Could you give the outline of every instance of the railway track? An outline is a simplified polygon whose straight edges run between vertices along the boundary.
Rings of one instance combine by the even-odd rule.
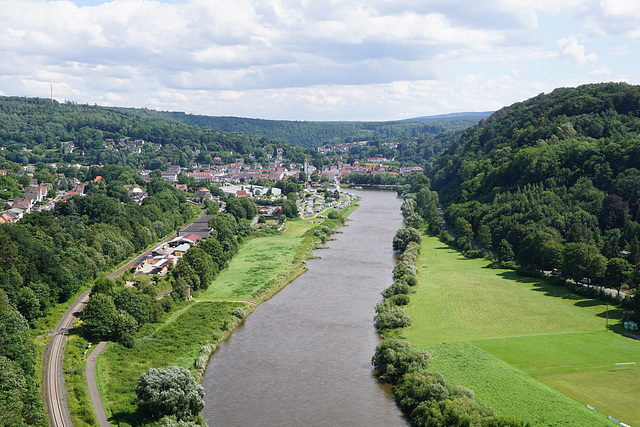
[[[56,327],[51,333],[52,337],[45,348],[43,365],[44,371],[44,388],[45,402],[47,406],[49,414],[49,425],[55,427],[63,427],[72,426],[66,402],[66,391],[64,383],[63,368],[63,359],[68,331],[72,326],[77,317],[77,313],[81,311],[88,300],[90,291],[88,289],[75,301],[58,323]]]

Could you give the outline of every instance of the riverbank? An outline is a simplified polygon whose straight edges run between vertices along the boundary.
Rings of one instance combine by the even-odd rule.
[[[629,387],[640,379],[637,371],[613,372],[613,363],[623,359],[633,361],[640,358],[640,344],[611,331],[605,331],[605,303],[577,296],[538,280],[517,276],[513,271],[487,269],[488,260],[464,258],[460,253],[431,236],[423,236],[422,249],[418,261],[418,285],[406,310],[412,319],[412,325],[403,331],[412,347],[429,351],[433,357],[431,367],[452,382],[473,389],[477,399],[496,409],[500,414],[519,417],[536,425],[608,425],[605,413],[632,425],[638,422],[635,402],[639,397],[637,388]],[[609,313],[609,319],[619,318],[621,313],[612,309]],[[589,410],[586,405],[596,407],[601,413]]]
[[[207,290],[196,294],[191,302],[182,303],[171,312],[166,314],[157,324],[145,324],[137,336],[135,349],[128,349],[116,343],[97,360],[97,367],[99,386],[107,412],[113,424],[126,425],[139,425],[140,420],[136,420],[136,407],[133,401],[135,384],[139,374],[151,367],[174,365],[189,369],[197,378],[201,376],[211,355],[216,349],[260,302],[267,300],[306,270],[306,260],[313,257],[312,250],[320,246],[323,237],[336,231],[344,223],[339,219],[319,219],[307,220],[298,219],[287,222],[284,232],[277,235],[248,239],[240,245],[238,253],[231,261],[229,267],[220,274]],[[342,219],[358,207],[355,203],[340,212]],[[242,309],[240,318],[235,309]]]

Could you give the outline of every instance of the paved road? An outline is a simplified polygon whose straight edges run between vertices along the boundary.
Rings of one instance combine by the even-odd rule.
[[[89,391],[89,395],[100,427],[109,427],[110,425],[106,413],[97,385],[95,372],[95,368],[97,357],[106,347],[108,343],[107,341],[101,341],[94,349],[89,356],[86,363],[85,374],[87,381]]]

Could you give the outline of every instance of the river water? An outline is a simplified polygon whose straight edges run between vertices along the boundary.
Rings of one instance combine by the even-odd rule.
[[[374,306],[381,298],[380,292],[392,283],[392,270],[395,264],[392,247],[392,240],[396,230],[402,226],[401,201],[394,192],[347,190],[362,197],[360,206],[328,244],[329,248],[315,251],[321,259],[308,260],[308,270],[267,302],[262,303],[213,355],[202,381],[206,393],[204,413],[211,427],[290,426],[407,426],[389,393],[375,381],[370,361],[379,340],[373,324]]]

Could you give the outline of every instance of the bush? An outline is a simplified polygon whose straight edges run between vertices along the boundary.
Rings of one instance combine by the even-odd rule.
[[[422,238],[419,231],[414,228],[410,227],[406,227],[398,230],[395,235],[393,239],[393,251],[404,252],[411,241],[421,244]]]
[[[409,303],[410,299],[408,295],[406,294],[396,294],[398,295],[394,295],[390,298],[388,300],[392,305],[401,306],[406,305]]]
[[[188,370],[174,366],[161,369],[150,368],[147,372],[142,373],[137,381],[136,392],[136,401],[141,411],[152,418],[160,418],[167,415],[174,415],[179,420],[192,420],[197,418],[204,405],[204,389],[196,381]]]
[[[486,253],[482,250],[477,249],[474,249],[466,251],[462,254],[467,258],[472,259],[482,258],[485,257]]]
[[[426,369],[430,359],[430,355],[426,352],[413,350],[408,343],[395,338],[387,338],[377,345],[372,361],[374,367],[380,380],[394,384],[406,373],[418,369]]]
[[[402,410],[406,413],[411,413],[421,402],[434,400],[439,401],[443,400],[449,397],[449,387],[445,379],[441,374],[421,369],[406,374],[399,380],[397,385],[394,389],[394,394],[396,401]]]
[[[382,291],[382,296],[385,298],[389,298],[394,295],[403,294],[410,294],[411,290],[410,286],[404,281],[400,280],[396,280],[391,286]]]
[[[238,308],[234,308],[231,314],[239,319],[244,319],[246,315],[246,314],[243,308],[237,307]]]
[[[381,330],[394,329],[409,326],[411,322],[410,318],[400,307],[390,306],[375,316],[375,325],[377,329]]]
[[[433,400],[420,403],[411,414],[411,425],[416,426],[479,426],[485,418],[491,417],[495,415],[495,411],[484,405],[466,397],[461,396],[457,396],[452,398],[439,401]]]

